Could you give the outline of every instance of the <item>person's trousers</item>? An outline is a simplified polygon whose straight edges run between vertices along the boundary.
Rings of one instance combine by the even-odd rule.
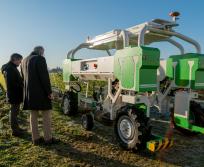
[[[10,118],[11,128],[13,132],[15,132],[19,130],[18,120],[18,116],[20,108],[20,104],[11,104]]]
[[[52,138],[51,131],[51,110],[43,110],[42,112],[41,110],[43,122],[43,126],[44,140],[47,141],[51,139]],[[32,140],[36,140],[40,138],[40,134],[38,128],[38,120],[39,112],[41,111],[33,110],[32,109],[30,116],[30,124],[32,135]]]

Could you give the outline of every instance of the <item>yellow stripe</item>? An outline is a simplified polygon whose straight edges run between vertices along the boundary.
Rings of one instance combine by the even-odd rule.
[[[156,151],[160,150],[161,146],[162,148],[162,142],[163,144],[162,139],[160,142],[159,140],[159,145],[156,150]]]
[[[164,140],[154,141],[149,142],[148,147],[148,148],[150,151],[154,152],[168,148],[172,147],[173,143],[173,140],[166,138],[162,139]]]
[[[168,138],[165,138],[164,141],[163,147],[160,149],[165,149],[167,145],[168,145],[170,141],[169,142]]]
[[[171,143],[169,147],[172,147],[173,145],[173,140],[171,140]]]

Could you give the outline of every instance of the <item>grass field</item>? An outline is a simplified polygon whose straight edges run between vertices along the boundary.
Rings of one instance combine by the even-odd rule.
[[[196,136],[190,138],[176,133],[174,135],[176,140],[174,146],[167,150],[159,152],[155,154],[151,154],[146,151],[139,153],[135,153],[123,150],[118,146],[111,127],[105,127],[100,124],[96,124],[92,132],[88,132],[82,129],[79,116],[72,118],[65,116],[61,113],[57,104],[55,104],[54,110],[52,113],[52,118],[53,135],[60,139],[60,144],[49,146],[33,146],[31,142],[31,138],[28,119],[29,115],[27,112],[21,112],[20,121],[22,127],[27,129],[27,133],[21,138],[11,137],[8,122],[4,122],[4,131],[0,135],[0,166],[37,166],[35,167],[43,166],[70,166],[76,167],[83,166],[87,167],[96,166],[104,167],[108,166],[113,167],[132,167],[151,166],[155,167],[162,166],[186,166],[201,167],[204,163],[204,138],[202,135]],[[154,122],[153,124],[157,126],[155,133],[160,134],[165,134],[168,127],[168,125],[164,123]],[[4,108],[1,112],[4,110],[4,114],[8,112],[8,108]]]
[[[175,131],[170,131],[168,123],[157,121],[151,121],[154,126],[153,132],[160,135],[173,135],[175,142],[172,148],[152,154],[146,151],[138,153],[123,150],[117,144],[112,127],[106,127],[98,123],[96,123],[93,131],[88,132],[81,127],[80,120],[80,115],[73,117],[64,116],[60,110],[59,103],[55,102],[52,114],[52,120],[53,136],[61,140],[57,145],[47,146],[33,146],[31,142],[31,135],[29,127],[29,112],[25,111],[21,112],[20,117],[20,125],[27,130],[24,136],[21,138],[11,136],[8,120],[9,106],[5,103],[3,95],[0,99],[0,131],[0,167],[15,166],[23,167],[21,166],[48,167],[56,166],[61,167],[65,166],[76,167],[144,167],[142,166],[151,167],[156,167],[160,166],[162,167],[173,166],[200,167],[204,166],[204,136],[200,135],[188,137],[182,135]],[[43,122],[40,118],[39,123]]]

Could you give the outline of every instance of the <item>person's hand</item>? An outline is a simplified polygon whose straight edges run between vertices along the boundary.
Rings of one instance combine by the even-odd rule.
[[[51,100],[53,100],[53,95],[51,94],[47,96],[49,97],[48,98]]]

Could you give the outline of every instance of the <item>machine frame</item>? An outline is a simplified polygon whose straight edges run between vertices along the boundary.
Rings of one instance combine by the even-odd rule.
[[[88,130],[92,129],[94,120],[104,122],[103,118],[104,114],[108,120],[114,122],[115,126],[115,133],[121,146],[127,149],[139,149],[146,144],[148,148],[152,151],[158,150],[155,143],[155,139],[161,141],[165,141],[164,145],[172,146],[172,141],[167,139],[163,140],[157,137],[151,140],[150,127],[148,121],[151,106],[157,105],[161,111],[165,108],[166,112],[173,108],[176,125],[189,130],[204,133],[204,128],[197,126],[191,124],[189,120],[190,110],[190,101],[204,102],[198,99],[198,94],[197,90],[193,90],[191,84],[194,62],[191,57],[187,63],[189,66],[189,83],[186,87],[176,83],[178,74],[177,66],[182,58],[178,57],[178,62],[172,60],[172,62],[162,61],[159,60],[159,50],[152,48],[144,47],[154,42],[168,42],[179,49],[181,55],[189,57],[184,48],[181,44],[175,41],[172,37],[180,39],[193,45],[196,50],[195,56],[199,61],[202,59],[201,48],[198,42],[186,36],[175,31],[173,28],[177,26],[176,20],[176,16],[173,16],[173,21],[169,21],[158,19],[135,26],[124,30],[116,29],[110,32],[88,39],[77,47],[68,52],[67,58],[63,64],[63,76],[67,91],[64,97],[63,109],[65,114],[70,114],[75,112],[73,106],[82,106],[80,102],[85,103],[84,108],[89,112],[82,116],[82,126]],[[98,80],[107,82],[107,91],[103,100],[101,92],[99,100],[93,100],[93,98],[89,98],[88,92],[90,79],[93,81]],[[84,48],[98,50],[103,50],[107,52],[108,56],[91,59],[76,59],[75,55],[77,51]],[[167,63],[174,71],[173,78],[169,79],[169,83],[164,92],[160,92],[161,83],[167,76]],[[134,68],[133,73],[129,69],[130,75],[134,75],[132,84],[129,80],[125,80],[127,73],[122,75],[124,69],[128,70],[126,66],[132,63]],[[85,96],[78,95],[79,90],[73,87],[81,82],[87,82]],[[113,92],[113,84],[118,78],[117,89]],[[181,96],[186,98],[183,101],[187,107],[182,107],[181,101]],[[147,75],[152,73],[152,77],[136,77],[140,75]],[[110,49],[116,49],[115,55],[111,55]],[[199,83],[201,90],[204,89],[204,83]],[[100,111],[106,114],[96,113],[92,110]],[[172,91],[176,94],[174,96],[170,95]],[[129,64],[124,65],[127,59]],[[94,106],[92,109],[87,106]],[[180,114],[185,111],[185,115]],[[162,106],[165,102],[166,106]],[[136,56],[133,54],[137,52]],[[131,56],[125,56],[129,54]]]

